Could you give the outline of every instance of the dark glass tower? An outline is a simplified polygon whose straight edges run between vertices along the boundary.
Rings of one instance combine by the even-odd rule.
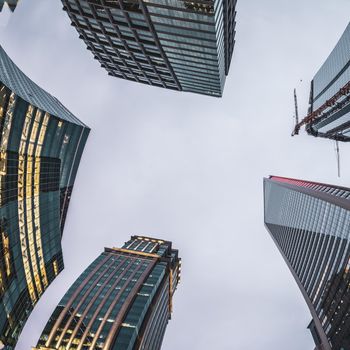
[[[13,349],[20,333],[32,309],[48,286],[63,268],[61,238],[70,198],[79,163],[88,134],[90,130],[75,117],[55,98],[43,90],[22,73],[0,46],[0,348],[3,344],[7,350]]]
[[[37,349],[58,349],[95,350],[99,349],[108,350],[156,350],[160,349],[167,324],[172,312],[172,298],[180,279],[181,261],[178,256],[178,251],[173,249],[171,242],[145,237],[134,236],[121,248],[108,248],[85,270],[68,291],[54,311],[47,324],[38,342]]]
[[[318,350],[350,350],[350,248],[349,244],[350,224],[350,189],[336,186],[273,176],[268,179],[264,179],[265,224],[293,275],[307,303],[313,319],[309,326]]]
[[[222,96],[226,75],[228,75],[234,46],[236,6],[236,0],[195,0],[191,1],[181,0],[176,1],[158,0],[153,1],[139,0],[62,0],[64,7],[78,33],[94,56],[107,71],[109,75],[137,82],[170,89],[193,92],[215,96]]]
[[[350,141],[350,24],[349,24],[339,41],[325,62],[314,77],[311,83],[309,114],[305,121],[307,132],[313,136],[327,138],[346,142]]]
[[[17,5],[19,0],[0,0],[0,12],[1,12],[5,3],[6,3],[12,12],[14,11]]]

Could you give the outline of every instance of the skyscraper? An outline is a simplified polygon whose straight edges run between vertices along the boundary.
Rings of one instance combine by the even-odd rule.
[[[296,128],[296,134],[301,126],[306,123],[306,129],[308,133],[314,136],[332,139],[346,142],[350,141],[350,22],[345,31],[329,56],[312,80],[310,94],[310,106],[308,115]]]
[[[70,288],[52,314],[38,342],[37,349],[73,349],[80,350],[95,349],[113,350],[133,349],[156,350],[160,349],[167,324],[172,312],[172,298],[180,279],[181,261],[178,256],[178,251],[173,249],[171,242],[145,237],[134,236],[121,248],[108,248],[87,268]]]
[[[17,5],[19,0],[0,0],[0,12],[1,12],[5,3],[8,5],[9,9],[13,12],[15,9]]]
[[[55,98],[46,92],[29,79],[11,60],[0,45],[0,348],[3,344],[7,350],[13,349],[24,324],[37,301],[52,281],[63,268],[61,238],[74,182],[85,143],[90,130],[73,115]]]
[[[315,342],[317,350],[345,350],[350,349],[350,249],[349,241],[350,227],[350,189],[336,186],[300,180],[272,176],[268,179],[264,179],[265,224],[279,250],[292,273],[308,305],[313,319],[309,327]]]
[[[137,82],[180,91],[186,91],[215,96],[222,96],[225,80],[228,74],[234,46],[236,5],[236,0],[200,0],[188,1],[184,0],[174,1],[160,0],[156,1],[136,0],[62,0],[64,7],[78,33],[94,56],[107,71],[109,75]]]

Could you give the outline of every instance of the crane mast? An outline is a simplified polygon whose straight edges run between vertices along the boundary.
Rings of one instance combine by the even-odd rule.
[[[295,112],[295,117],[296,125],[300,124],[299,123],[298,107],[298,103],[297,98],[296,89],[294,89],[294,96]]]

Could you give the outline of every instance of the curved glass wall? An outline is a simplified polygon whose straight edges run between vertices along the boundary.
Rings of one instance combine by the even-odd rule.
[[[349,339],[350,320],[349,316],[350,304],[350,292],[349,288],[350,274],[350,247],[349,243],[350,227],[350,189],[300,180],[276,177],[264,178],[265,218],[265,224],[297,282],[307,303],[313,317],[313,322],[309,327],[314,337],[318,349],[325,349],[344,350],[349,349]]]
[[[76,174],[89,129],[68,111],[60,102],[40,88],[20,71],[0,46],[0,228],[0,340],[7,350],[14,349],[20,333],[35,304],[52,281],[63,268],[61,238],[70,198]]]

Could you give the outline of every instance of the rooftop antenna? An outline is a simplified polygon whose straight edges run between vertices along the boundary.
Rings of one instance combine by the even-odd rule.
[[[335,140],[335,148],[337,164],[337,170],[338,176],[340,179],[340,155],[339,144],[338,140]]]

